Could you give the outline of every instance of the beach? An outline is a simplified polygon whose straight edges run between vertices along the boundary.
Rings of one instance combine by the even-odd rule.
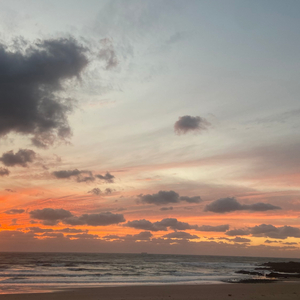
[[[270,299],[275,300],[288,300],[299,299],[300,295],[300,286],[299,281],[281,282],[257,284],[225,284],[203,285],[170,285],[148,286],[105,287],[95,288],[84,288],[46,293],[22,294],[8,294],[0,295],[0,300],[89,300],[152,300],[186,300],[219,300],[230,299],[257,300],[262,299],[266,300]]]
[[[300,286],[299,282],[277,282],[275,283],[253,284],[225,284],[203,285],[183,285],[143,286],[111,287],[91,288],[83,288],[60,291],[49,293],[21,294],[12,294],[0,295],[0,300],[89,300],[143,300],[182,300],[186,299],[191,300],[212,300],[239,299],[248,300],[252,299],[259,300],[257,299],[288,300],[299,299],[300,295]]]

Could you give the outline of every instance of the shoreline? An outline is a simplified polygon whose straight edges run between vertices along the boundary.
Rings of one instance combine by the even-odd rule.
[[[215,284],[175,285],[154,285],[132,286],[104,287],[72,288],[43,293],[3,294],[0,295],[0,300],[90,300],[144,300],[182,300],[186,299],[193,300],[211,300],[238,299],[251,300],[249,299],[295,300],[300,298],[300,285],[298,280],[294,281],[280,281],[269,283],[251,283],[245,284],[241,283]]]

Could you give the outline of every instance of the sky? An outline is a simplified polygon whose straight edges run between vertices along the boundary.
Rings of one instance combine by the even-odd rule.
[[[197,0],[59,0],[0,0],[0,251],[22,251],[154,253],[291,257],[300,258],[300,87],[299,83],[300,57],[300,3],[296,0],[215,0],[211,1]]]

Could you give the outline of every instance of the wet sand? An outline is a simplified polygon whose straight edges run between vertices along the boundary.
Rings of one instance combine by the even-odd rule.
[[[179,300],[216,300],[233,299],[246,300],[250,299],[257,300],[261,299],[268,300],[300,300],[300,282],[289,281],[291,282],[282,282],[255,284],[227,284],[205,285],[170,285],[148,286],[109,287],[76,289],[49,293],[21,294],[12,294],[0,295],[0,300],[103,300]]]

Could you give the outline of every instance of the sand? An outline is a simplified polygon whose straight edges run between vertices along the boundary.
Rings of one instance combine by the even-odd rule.
[[[90,288],[69,290],[50,293],[20,294],[12,294],[0,295],[0,300],[89,300],[176,300],[216,300],[233,299],[246,300],[250,299],[257,300],[261,299],[268,300],[300,300],[300,281],[297,282],[281,282],[257,284],[227,284],[205,285],[172,285],[150,286],[111,287]]]

